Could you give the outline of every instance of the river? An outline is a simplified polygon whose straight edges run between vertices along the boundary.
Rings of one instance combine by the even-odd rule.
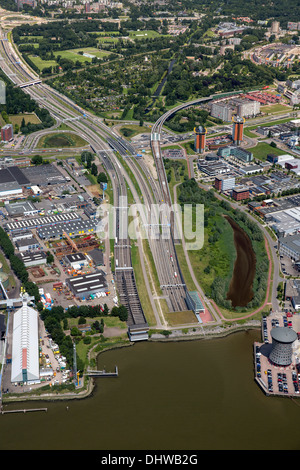
[[[47,412],[25,413],[0,415],[1,438],[0,448],[9,450],[16,449],[52,450],[56,449],[101,450],[168,450],[263,449],[300,449],[299,428],[300,402],[285,398],[266,397],[254,381],[253,370],[253,343],[261,338],[258,330],[233,334],[225,338],[176,342],[142,342],[126,348],[109,351],[101,354],[98,359],[98,369],[113,370],[116,364],[119,370],[119,378],[97,378],[93,395],[88,399],[63,402],[14,404],[7,407],[16,409],[43,406],[48,408]]]
[[[233,220],[230,217],[226,217],[234,232],[234,242],[236,250],[236,257],[233,274],[227,294],[227,299],[231,300],[233,307],[244,307],[252,300],[253,296],[253,289],[252,289],[256,266],[256,259],[250,238],[242,228]]]

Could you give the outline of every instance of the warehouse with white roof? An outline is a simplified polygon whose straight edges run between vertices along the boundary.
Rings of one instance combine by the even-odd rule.
[[[39,338],[38,333],[38,315],[37,311],[27,305],[27,301],[24,301],[22,307],[15,312],[13,316],[12,354],[11,379],[12,383],[18,382],[33,383],[39,383],[39,346],[38,342]]]
[[[97,272],[75,277],[69,278],[66,281],[67,285],[75,296],[81,298],[85,298],[98,292],[104,292],[108,289],[108,285],[103,271],[97,271]]]

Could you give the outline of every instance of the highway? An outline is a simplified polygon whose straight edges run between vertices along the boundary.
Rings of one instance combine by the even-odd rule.
[[[123,212],[121,208],[127,195],[127,189],[123,173],[115,155],[106,139],[115,137],[106,126],[102,125],[100,119],[86,113],[73,102],[44,84],[37,82],[37,78],[20,59],[16,54],[4,33],[0,29],[0,52],[1,58],[0,65],[2,70],[16,86],[34,82],[36,83],[22,89],[42,106],[46,108],[58,123],[65,122],[78,134],[86,140],[103,164],[112,182],[114,198],[114,205],[117,209],[116,214],[116,233],[118,241],[115,245],[115,259],[118,259],[118,268],[116,274],[116,283],[121,302],[128,308],[128,326],[129,336],[132,341],[144,339],[149,328],[140,301],[136,286],[135,278],[131,262],[131,249],[127,239],[119,240],[119,232],[126,229],[127,220],[119,224],[120,214]]]
[[[38,77],[31,73],[16,54],[9,42],[2,35],[0,55],[6,60],[1,60],[1,68],[17,86],[27,83],[36,83],[23,88],[27,92],[42,106],[46,108],[58,122],[65,122],[80,135],[87,140],[100,159],[106,164],[106,168],[112,179],[116,177],[119,182],[117,194],[123,195],[122,187],[124,178],[120,169],[118,160],[112,149],[123,157],[133,173],[139,185],[143,190],[144,202],[147,201],[149,209],[153,203],[167,203],[168,186],[167,182],[163,183],[163,192],[152,177],[151,184],[152,190],[145,183],[144,178],[136,165],[129,157],[135,155],[135,149],[126,141],[115,134],[96,117],[80,108],[69,99],[42,83],[38,83]],[[150,249],[152,253],[163,296],[166,300],[170,311],[181,311],[189,309],[186,302],[186,288],[177,259],[174,243],[170,234],[170,220],[165,219],[162,224],[158,219],[153,225],[153,220],[149,219],[148,232]],[[122,241],[124,253],[127,249],[127,254],[122,257],[120,255],[120,239],[115,249],[115,259],[118,260],[117,280],[122,279],[117,286],[118,290],[124,291],[123,281],[130,278],[130,244],[127,239]],[[31,148],[36,137],[32,137]],[[153,188],[155,188],[155,197],[153,200]],[[121,266],[124,272],[121,277]],[[160,167],[159,172],[165,170]],[[122,261],[124,266],[119,265]]]

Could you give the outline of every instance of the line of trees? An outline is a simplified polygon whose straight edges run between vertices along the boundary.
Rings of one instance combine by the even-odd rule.
[[[14,246],[8,236],[8,235],[2,227],[0,227],[0,246],[5,255],[9,261],[12,269],[16,276],[20,281],[23,285],[28,294],[35,297],[35,301],[37,302],[40,300],[40,296],[38,288],[36,284],[28,280],[28,273],[23,261],[15,254]]]

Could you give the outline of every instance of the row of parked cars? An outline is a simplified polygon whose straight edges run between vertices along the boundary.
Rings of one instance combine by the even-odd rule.
[[[300,378],[300,374],[297,374],[294,370],[292,373],[292,378],[293,382],[294,390],[296,394],[299,394],[299,388]]]
[[[263,339],[265,343],[268,343],[269,342],[268,337],[267,323],[267,319],[266,316],[263,316],[262,322],[263,332]]]
[[[281,392],[288,393],[288,389],[287,378],[285,373],[282,373],[278,372],[277,375],[278,388],[279,392]]]
[[[292,326],[292,322],[291,319],[286,316],[288,315],[284,315],[283,317],[283,321],[284,327],[292,328],[293,324]]]
[[[255,357],[256,359],[256,369],[257,377],[261,377],[261,370],[260,355],[261,357],[260,349],[258,345],[256,345]]]
[[[273,384],[272,373],[271,369],[268,369],[267,372],[268,389],[269,392],[273,392]]]

